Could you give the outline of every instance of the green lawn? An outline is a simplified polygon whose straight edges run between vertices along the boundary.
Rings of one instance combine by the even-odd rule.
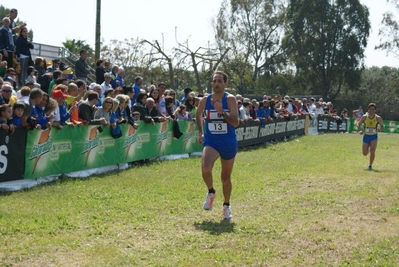
[[[271,146],[242,150],[238,153],[233,174],[233,192],[231,201],[234,219],[230,222],[221,220],[223,199],[219,177],[220,163],[214,164],[215,187],[218,192],[213,211],[202,211],[202,205],[207,191],[200,174],[200,157],[172,161],[154,162],[147,165],[84,179],[65,179],[28,190],[0,195],[0,266],[361,266],[399,266],[399,135],[381,134],[373,171],[367,171],[368,159],[361,154],[361,136],[354,134],[329,134],[314,136],[306,136]]]

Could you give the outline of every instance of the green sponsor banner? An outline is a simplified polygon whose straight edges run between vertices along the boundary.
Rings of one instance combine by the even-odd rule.
[[[53,128],[45,130],[34,130],[28,132],[25,158],[25,169],[24,178],[28,179],[89,169],[118,164],[161,156],[202,151],[202,145],[197,144],[198,131],[195,122],[180,121],[179,123],[182,136],[178,139],[173,136],[173,122],[156,123],[155,125],[139,122],[139,128],[137,129],[128,124],[120,125],[122,133],[122,137],[115,139],[110,136],[110,129],[101,125],[101,129],[96,125],[71,128],[65,127],[61,130]]]
[[[399,133],[399,122],[395,121],[393,121],[383,120],[384,128],[383,132],[388,133]],[[351,118],[349,121],[349,132],[355,131],[359,131],[358,130],[356,126],[357,119]]]

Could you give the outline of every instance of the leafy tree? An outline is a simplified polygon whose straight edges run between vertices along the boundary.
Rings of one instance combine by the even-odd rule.
[[[383,18],[381,24],[382,26],[379,30],[380,44],[375,47],[375,49],[380,50],[385,50],[389,53],[393,54],[395,57],[399,58],[399,24],[396,19],[396,16],[391,12],[387,12],[383,14]],[[399,11],[399,0],[386,0],[390,3],[395,7],[396,11]]]
[[[376,67],[371,67],[373,68],[365,69],[362,73],[362,81],[359,90],[350,90],[342,97],[348,104],[348,107],[354,109],[360,106],[364,107],[373,102],[377,104],[378,110],[378,114],[384,118],[382,119],[393,120],[399,120],[399,108],[398,104],[399,98],[399,68],[383,67],[382,68]],[[353,106],[349,106],[351,102]]]
[[[260,75],[266,72],[276,73],[284,61],[284,52],[280,44],[281,36],[284,24],[284,8],[283,1],[271,0],[224,0],[221,5],[219,12],[214,22],[214,27],[216,35],[216,42],[218,47],[222,52],[229,48],[231,49],[223,62],[226,69],[234,74],[236,83],[239,91],[243,93],[254,86],[256,81]]]
[[[130,38],[132,39],[116,40],[111,40],[109,44],[102,46],[100,56],[105,59],[112,63],[112,64],[125,69],[125,74],[124,79],[126,84],[133,84],[135,77],[142,74],[147,65],[145,61],[144,55],[145,51],[142,42],[136,38],[136,39]]]
[[[370,29],[369,10],[357,0],[290,0],[287,15],[288,22],[287,29],[283,44],[296,68],[296,73],[311,85],[311,93],[320,94],[326,99],[335,99],[345,84],[354,89],[359,86],[363,64],[364,52],[366,47]]]

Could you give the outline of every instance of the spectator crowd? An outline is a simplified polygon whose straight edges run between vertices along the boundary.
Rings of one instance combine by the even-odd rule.
[[[125,71],[122,67],[116,66],[104,59],[97,59],[95,68],[96,82],[89,83],[88,76],[90,70],[87,60],[88,54],[86,50],[80,50],[80,58],[76,61],[73,78],[64,73],[63,63],[59,58],[51,59],[51,64],[47,64],[46,59],[42,57],[36,57],[33,62],[31,55],[32,44],[27,36],[28,31],[25,24],[16,27],[15,20],[19,11],[15,9],[11,9],[10,14],[2,20],[3,25],[0,31],[0,99],[0,125],[2,129],[12,133],[16,127],[24,127],[28,129],[45,129],[49,127],[54,127],[60,130],[64,127],[73,127],[90,124],[102,125],[109,130],[112,137],[117,138],[121,136],[119,125],[126,122],[137,128],[137,121],[154,124],[158,122],[181,120],[192,121],[195,117],[197,106],[202,96],[197,94],[189,87],[182,90],[182,99],[177,97],[178,90],[172,89],[167,89],[167,84],[163,82],[144,86],[143,77],[137,76],[132,86],[126,85],[124,78]],[[283,97],[279,95],[270,96],[264,95],[261,100],[247,98],[240,95],[236,95],[239,111],[240,123],[244,124],[249,121],[259,122],[263,127],[268,123],[278,118],[290,119],[294,116],[309,114],[312,118],[320,115],[333,116],[339,119],[347,119],[347,112],[345,108],[339,116],[331,102],[325,102],[321,99],[292,98],[287,95]]]

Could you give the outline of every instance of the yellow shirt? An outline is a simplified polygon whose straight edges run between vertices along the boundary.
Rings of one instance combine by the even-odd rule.
[[[364,122],[365,124],[365,129],[364,133],[367,135],[373,135],[377,134],[377,126],[378,122],[377,119],[377,115],[375,114],[373,118],[370,118],[367,112],[366,114],[366,118]]]

